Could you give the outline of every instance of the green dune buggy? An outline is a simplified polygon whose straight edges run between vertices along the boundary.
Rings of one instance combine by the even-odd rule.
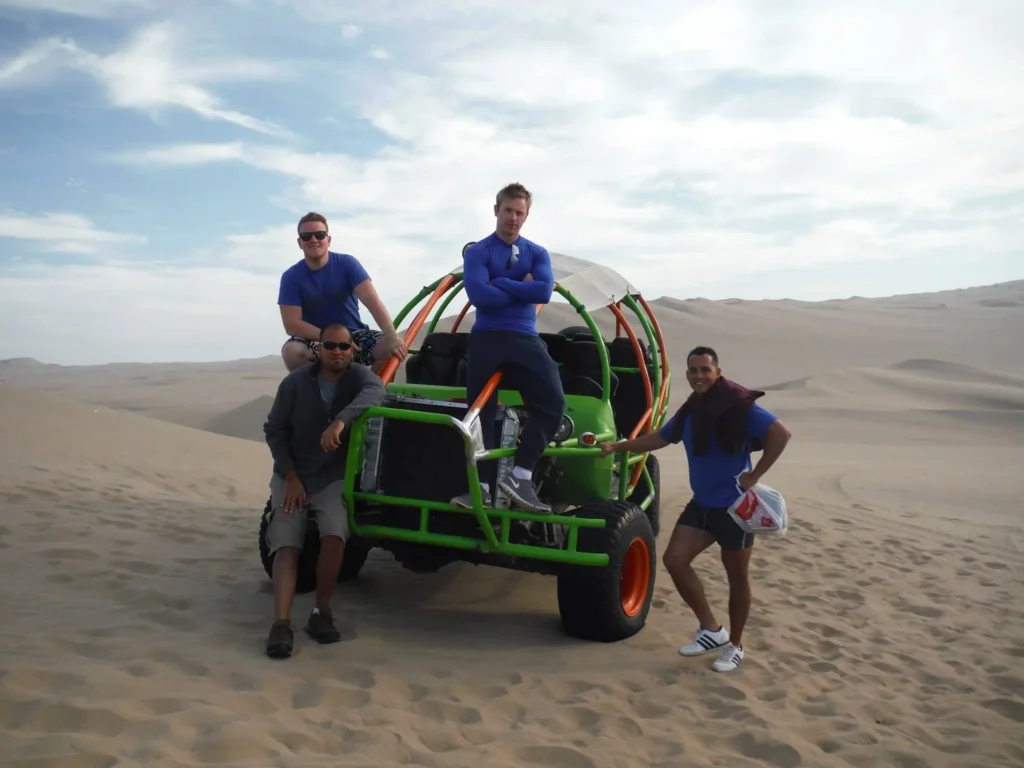
[[[550,516],[512,508],[497,480],[510,471],[518,433],[526,417],[518,391],[502,389],[498,372],[475,403],[466,403],[465,377],[467,332],[458,330],[471,305],[467,302],[448,331],[437,330],[441,318],[462,287],[461,269],[448,273],[414,297],[394,319],[398,328],[425,298],[406,334],[405,383],[393,382],[400,363],[393,357],[380,372],[387,389],[386,400],[348,427],[351,433],[344,495],[352,527],[339,580],[355,578],[373,547],[388,551],[407,569],[428,573],[456,561],[548,574],[557,577],[557,600],[563,628],[569,636],[607,642],[628,638],[644,627],[655,583],[660,487],[658,462],[654,454],[619,454],[600,458],[597,443],[648,433],[662,426],[669,397],[670,373],[664,338],[650,305],[623,277],[607,267],[569,256],[552,253],[555,293],[576,310],[583,324],[540,335],[559,367],[567,404],[561,425],[533,474],[540,498],[553,506]],[[315,522],[311,520],[299,566],[297,592],[313,591],[319,542]],[[605,308],[616,317],[615,337],[605,340],[591,314],[591,308]],[[260,555],[267,574],[273,573],[265,536],[272,511],[268,501],[259,530]],[[500,404],[493,423],[481,424],[479,409],[496,387]],[[471,490],[475,506],[470,510],[450,504],[452,498]],[[481,434],[492,429],[497,448],[486,452]],[[413,343],[425,324],[428,328],[418,349]],[[639,334],[628,321],[624,309],[634,314]],[[488,483],[490,494],[483,498],[480,480]]]

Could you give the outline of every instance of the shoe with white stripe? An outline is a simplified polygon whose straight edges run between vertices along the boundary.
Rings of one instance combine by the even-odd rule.
[[[738,668],[742,662],[744,653],[742,646],[735,646],[730,642],[724,647],[719,656],[711,667],[717,672],[727,672],[732,671]]]
[[[697,631],[694,643],[679,648],[679,653],[684,656],[698,656],[713,652],[727,645],[729,641],[729,634],[727,629],[723,626],[717,631],[708,630],[701,626]]]

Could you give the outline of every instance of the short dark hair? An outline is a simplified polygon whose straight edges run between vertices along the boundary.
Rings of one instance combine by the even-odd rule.
[[[690,351],[686,358],[688,364],[691,357],[696,356],[701,356],[705,355],[710,356],[716,368],[719,364],[718,355],[714,349],[708,346],[697,346]]]
[[[331,323],[321,328],[318,340],[323,341],[326,332],[333,329],[344,329],[347,333],[350,339],[352,339],[352,334],[350,329],[346,325],[339,323]]]
[[[515,182],[507,185],[500,190],[496,196],[496,205],[500,206],[504,198],[509,198],[513,199],[520,198],[525,199],[528,211],[532,203],[532,195],[521,183]]]
[[[300,218],[297,225],[297,230],[300,229],[302,224],[310,222],[318,222],[324,224],[325,230],[329,232],[329,226],[327,220],[324,215],[316,212],[309,212]]]

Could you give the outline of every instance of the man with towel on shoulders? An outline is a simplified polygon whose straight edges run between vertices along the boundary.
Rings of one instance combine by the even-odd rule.
[[[617,451],[648,452],[682,441],[687,454],[692,498],[681,514],[662,559],[679,592],[700,622],[694,643],[678,649],[684,657],[720,652],[712,666],[715,671],[726,672],[738,668],[744,657],[742,634],[750,609],[752,598],[748,575],[754,535],[743,530],[728,513],[728,508],[747,490],[760,481],[782,453],[792,434],[776,416],[755,402],[766,393],[748,389],[722,376],[716,351],[708,346],[697,346],[687,357],[686,379],[694,392],[660,430],[635,439],[601,444],[602,457]],[[701,581],[691,565],[696,556],[717,541],[729,584],[729,607],[730,629],[718,624],[708,604]],[[750,452],[764,450],[756,466],[752,466]]]

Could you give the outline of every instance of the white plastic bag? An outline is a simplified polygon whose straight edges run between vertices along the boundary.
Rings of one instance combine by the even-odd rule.
[[[728,513],[744,531],[756,534],[785,535],[788,527],[788,516],[785,500],[778,491],[762,483],[757,483],[744,493],[740,487],[741,495],[728,509]]]

